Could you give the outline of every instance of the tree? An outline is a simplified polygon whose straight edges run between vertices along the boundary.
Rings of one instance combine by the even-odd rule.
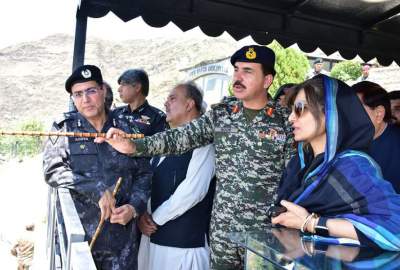
[[[276,40],[267,46],[274,51],[276,55],[275,67],[276,73],[273,84],[268,91],[272,97],[275,97],[276,92],[281,85],[288,83],[300,83],[304,81],[307,73],[310,67],[309,62],[305,54],[295,49],[291,48],[284,49]]]
[[[354,61],[344,61],[337,63],[332,69],[330,75],[335,78],[339,79],[343,81],[347,81],[352,80],[352,81],[356,80],[360,75],[361,77],[361,69],[360,64]]]

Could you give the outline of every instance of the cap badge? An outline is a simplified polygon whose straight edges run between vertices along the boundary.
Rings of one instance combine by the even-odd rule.
[[[88,69],[84,69],[86,70],[82,70],[81,75],[86,79],[90,78],[91,76],[92,75],[90,70]]]
[[[254,48],[250,47],[246,53],[245,54],[247,59],[251,60],[255,59],[257,55],[255,51],[254,52]]]

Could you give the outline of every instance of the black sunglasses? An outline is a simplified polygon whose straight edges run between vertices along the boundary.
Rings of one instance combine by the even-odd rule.
[[[308,104],[304,103],[303,101],[299,101],[294,104],[292,109],[297,118],[300,118],[303,114],[308,108]]]

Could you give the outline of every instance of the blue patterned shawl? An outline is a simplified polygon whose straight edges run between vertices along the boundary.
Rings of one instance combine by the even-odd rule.
[[[313,79],[323,80],[325,99],[325,109],[327,142],[324,153],[314,158],[311,152],[303,151],[303,144],[299,144],[298,156],[294,157],[288,165],[278,191],[278,201],[286,199],[304,207],[310,212],[314,212],[323,216],[343,218],[351,222],[358,230],[384,250],[400,251],[400,195],[396,194],[391,184],[382,178],[379,167],[369,156],[361,151],[367,149],[373,137],[374,128],[358,98],[351,88],[342,82],[321,74]]]

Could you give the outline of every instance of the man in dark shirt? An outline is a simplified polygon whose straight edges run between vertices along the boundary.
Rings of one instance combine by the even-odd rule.
[[[164,113],[160,110],[150,105],[149,104],[146,98],[149,92],[149,81],[147,73],[141,69],[128,69],[118,79],[119,86],[118,90],[121,100],[128,105],[115,109],[115,113],[121,118],[125,118],[130,123],[138,127],[141,133],[142,133],[146,136],[149,136],[161,131],[164,131],[167,126]]]
[[[368,81],[363,81],[352,86],[359,97],[375,128],[374,139],[369,149],[368,153],[378,164],[381,168],[382,174],[384,179],[391,182],[396,192],[400,194],[400,176],[399,172],[400,146],[400,129],[398,126],[391,124],[391,110],[389,98],[387,92],[378,84]]]
[[[393,91],[388,94],[389,96],[391,106],[391,110],[393,118],[393,121],[395,124],[400,126],[400,91],[398,90],[394,91]]]

